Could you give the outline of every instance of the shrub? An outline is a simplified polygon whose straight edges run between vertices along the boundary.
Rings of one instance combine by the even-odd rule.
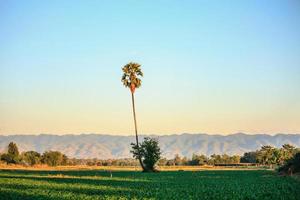
[[[43,153],[42,157],[42,161],[43,163],[48,165],[51,166],[66,165],[67,163],[67,156],[58,151],[47,151]]]
[[[40,153],[33,151],[28,151],[24,153],[22,153],[22,158],[25,163],[31,166],[36,165],[34,164],[39,164],[41,161],[41,157]]]
[[[155,165],[160,158],[161,152],[157,140],[153,138],[145,137],[143,142],[138,146],[138,145],[132,143],[132,149],[131,153],[133,153],[133,157],[137,159],[141,158],[145,168],[144,171],[147,172],[151,172],[156,171],[155,169]]]

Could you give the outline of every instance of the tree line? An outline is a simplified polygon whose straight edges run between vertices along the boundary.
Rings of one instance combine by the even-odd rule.
[[[66,155],[58,151],[46,151],[42,154],[39,153],[35,151],[29,151],[20,153],[18,149],[17,144],[13,142],[10,142],[7,149],[7,153],[5,153],[0,156],[2,161],[6,162],[8,164],[20,164],[34,166],[32,165],[45,164],[49,166],[67,165],[67,163],[68,159]]]
[[[220,155],[215,154],[208,156],[201,154],[193,154],[191,160],[186,157],[180,157],[177,153],[173,159],[169,159],[163,158],[158,161],[158,165],[163,166],[181,166],[188,165],[186,166],[209,165],[232,165],[242,163],[248,163],[267,166],[277,165],[279,166],[283,165],[286,161],[290,159],[298,152],[300,152],[300,148],[296,148],[289,144],[284,144],[281,148],[277,148],[267,145],[263,146],[258,150],[244,153],[243,156],[235,155],[230,156],[226,154]]]
[[[16,143],[10,142],[7,148],[6,153],[0,153],[0,161],[8,164],[12,164],[28,166],[42,165],[55,166],[73,166],[77,165],[100,166],[138,166],[137,160],[133,158],[115,159],[96,159],[98,158],[88,159],[68,158],[66,155],[58,151],[46,151],[42,154],[38,152],[34,151],[28,151],[20,153]]]
[[[235,155],[230,156],[226,154],[220,155],[214,154],[208,157],[208,156],[201,154],[193,154],[191,158],[180,157],[177,153],[173,159],[160,158],[156,156],[155,162],[157,159],[158,161],[155,165],[162,166],[190,166],[213,165],[230,165],[242,163],[250,163],[260,165],[270,166],[274,165],[281,166],[293,157],[300,150],[289,144],[284,144],[281,148],[277,148],[267,145],[263,146],[258,150],[250,152],[246,152],[243,156]],[[0,156],[2,161],[8,164],[21,164],[30,166],[42,164],[45,164],[49,166],[70,165],[78,165],[101,166],[138,166],[139,164],[138,160],[132,158],[118,159],[85,159],[69,158],[64,154],[58,151],[46,151],[41,154],[35,151],[28,151],[20,153],[16,143],[11,142],[8,146],[7,151]],[[137,151],[135,155],[133,151],[134,157],[138,156]],[[149,139],[149,142],[154,142]],[[150,163],[151,166],[154,163]]]

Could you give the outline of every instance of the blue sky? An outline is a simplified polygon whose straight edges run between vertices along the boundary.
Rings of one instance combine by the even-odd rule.
[[[195,133],[203,132],[228,134],[237,132],[258,133],[300,133],[300,1],[268,1],[114,1],[0,1],[0,134],[76,133],[92,133],[131,134],[133,127],[129,92],[120,83],[121,67],[131,60],[141,63],[145,75],[142,88],[136,92],[139,128],[142,133],[165,134],[188,132]]]

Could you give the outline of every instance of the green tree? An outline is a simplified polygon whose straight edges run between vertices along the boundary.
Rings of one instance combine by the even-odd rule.
[[[155,165],[160,158],[161,154],[160,148],[157,140],[153,138],[145,137],[143,142],[139,145],[132,143],[132,148],[131,153],[133,153],[133,157],[136,158],[140,158],[143,163],[144,168],[143,169],[144,172],[152,172],[156,171],[155,169]]]
[[[230,163],[233,164],[231,163],[235,164],[240,163],[240,158],[242,158],[238,155],[234,155],[230,157]]]
[[[26,151],[28,152],[24,152],[22,155],[22,158],[27,164],[32,166],[40,163],[41,161],[41,154],[37,152],[33,151]]]
[[[209,164],[215,165],[216,164],[222,164],[223,163],[223,159],[222,159],[221,155],[218,155],[215,154],[211,155],[209,160]]]
[[[208,163],[208,159],[205,155],[201,155],[193,154],[192,156],[192,160],[190,162],[191,165],[204,165]]]
[[[20,161],[20,157],[18,148],[16,144],[17,143],[10,142],[8,146],[8,150],[7,153],[1,155],[1,160],[5,161],[8,164],[18,164]]]
[[[141,70],[141,64],[131,62],[127,64],[122,68],[123,74],[122,78],[121,80],[124,86],[130,88],[132,100],[132,105],[134,121],[135,130],[136,144],[137,150],[139,150],[139,142],[138,137],[137,124],[135,108],[135,101],[134,97],[135,89],[140,87],[141,85],[141,80],[142,79],[138,78],[143,76],[143,74]],[[136,157],[139,161],[142,168],[145,170],[145,166],[143,164],[141,157],[141,155],[137,155]]]
[[[300,171],[300,152],[297,152],[295,155],[285,162],[285,164],[279,168],[279,172],[284,173],[288,173],[286,174],[292,175],[294,173],[299,173]]]
[[[8,154],[14,155],[15,156],[19,156],[19,151],[17,146],[16,143],[10,142],[8,146]]]
[[[243,153],[245,154],[241,157],[240,162],[245,163],[256,163],[257,161],[257,152],[253,151],[254,152],[249,152]]]
[[[269,165],[276,164],[277,157],[275,155],[278,153],[276,152],[275,154],[275,148],[271,146],[267,145],[264,146],[263,145],[259,151],[258,151],[257,155],[257,159],[259,163],[265,165]]]
[[[230,156],[226,154],[223,154],[221,157],[221,164],[227,164],[231,163]]]
[[[65,165],[67,162],[67,156],[58,151],[47,151],[43,153],[42,157],[42,161],[43,163],[48,165],[51,166]]]

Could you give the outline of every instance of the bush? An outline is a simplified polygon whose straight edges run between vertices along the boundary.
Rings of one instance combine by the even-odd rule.
[[[67,163],[67,156],[58,151],[47,151],[43,153],[42,157],[42,161],[43,163],[49,165],[47,166],[51,166],[66,165]]]
[[[145,137],[143,143],[142,142],[139,146],[133,143],[130,145],[132,145],[132,149],[131,153],[133,153],[133,157],[137,159],[140,158],[141,158],[144,165],[144,171],[147,172],[151,172],[156,171],[155,169],[155,165],[160,158],[161,152],[157,140],[153,138]]]
[[[6,153],[1,155],[1,160],[7,163],[8,164],[18,164],[20,161],[19,157],[11,154]]]
[[[40,153],[33,151],[28,151],[24,153],[22,153],[22,158],[25,163],[31,166],[38,164],[40,164],[41,160],[41,156]]]

